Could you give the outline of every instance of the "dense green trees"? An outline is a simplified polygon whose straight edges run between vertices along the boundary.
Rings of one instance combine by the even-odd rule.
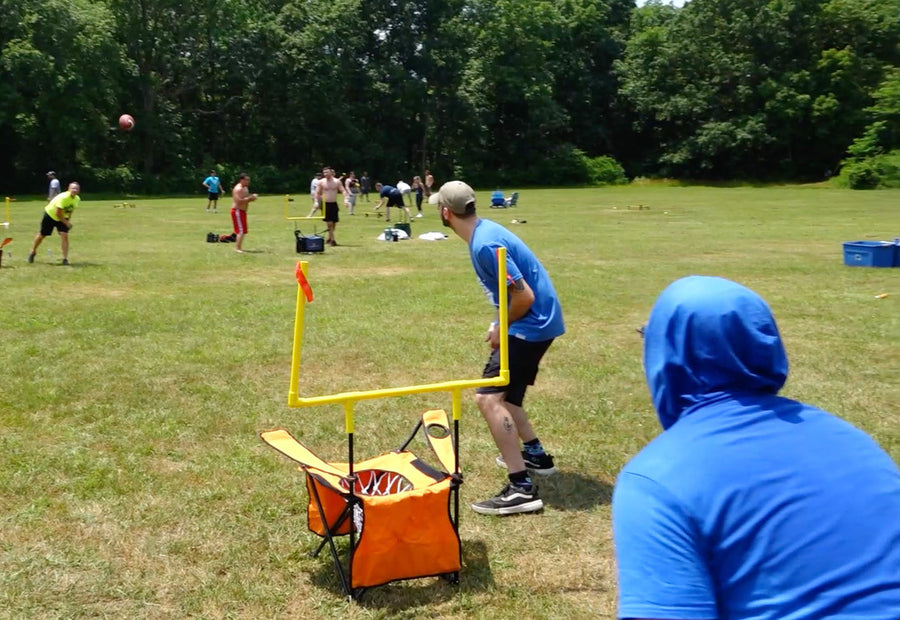
[[[853,142],[848,150],[850,156],[841,172],[841,181],[849,187],[867,189],[883,186],[890,187],[900,187],[900,68],[894,67],[885,77],[882,83],[873,95],[875,103],[865,110],[871,121],[862,135]]]
[[[898,61],[898,3],[873,0],[694,0],[678,11],[656,5],[642,8],[623,59],[616,65],[622,80],[621,94],[634,106],[639,118],[638,132],[650,136],[643,169],[678,176],[728,178],[740,177],[823,178],[834,170],[851,140],[865,128],[865,109],[887,66]]]
[[[230,177],[240,166],[250,169],[261,192],[300,191],[316,168],[326,163],[392,181],[431,168],[440,180],[459,174],[476,184],[547,184],[591,182],[618,168],[599,156],[616,158],[630,175],[672,175],[681,177],[815,179],[835,173],[844,159],[860,168],[868,158],[880,157],[880,171],[897,148],[897,77],[900,0],[692,0],[679,10],[655,1],[636,9],[632,0],[218,0],[0,0],[0,187],[2,193],[42,191],[44,170],[52,168],[100,190],[197,191],[200,175],[216,164]],[[135,131],[125,135],[113,128],[119,113],[128,111],[138,119]]]

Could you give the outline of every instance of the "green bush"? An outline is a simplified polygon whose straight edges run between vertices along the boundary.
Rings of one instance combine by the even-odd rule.
[[[600,156],[587,159],[587,168],[590,183],[594,185],[616,185],[627,184],[628,180],[623,167],[618,161],[611,157],[605,156]]]
[[[585,184],[589,182],[587,163],[588,159],[582,151],[569,145],[562,145],[549,153],[532,167],[528,172],[532,183],[548,183],[564,185],[572,185]]]
[[[532,183],[539,179],[545,179],[552,180],[553,184],[566,185],[611,185],[624,184],[628,182],[623,168],[620,163],[613,158],[607,156],[589,157],[581,150],[570,145],[565,145],[556,149],[548,156],[527,170]]]
[[[872,161],[868,159],[850,163],[847,167],[846,171],[848,186],[852,189],[874,189],[878,187],[879,181],[879,177]]]
[[[900,188],[900,150],[894,150],[887,154],[861,159],[856,159],[845,162],[837,179],[837,185],[854,189]]]

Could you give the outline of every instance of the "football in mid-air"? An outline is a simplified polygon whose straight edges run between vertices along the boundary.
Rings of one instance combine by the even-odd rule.
[[[119,118],[118,123],[121,130],[125,131],[129,131],[133,129],[135,125],[135,121],[133,117],[129,114],[122,114]]]

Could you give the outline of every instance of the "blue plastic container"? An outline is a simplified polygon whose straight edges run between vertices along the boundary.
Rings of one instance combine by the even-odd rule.
[[[896,255],[898,248],[894,243],[886,241],[852,241],[843,243],[844,255],[844,264],[848,266],[867,267],[888,267],[899,266]]]

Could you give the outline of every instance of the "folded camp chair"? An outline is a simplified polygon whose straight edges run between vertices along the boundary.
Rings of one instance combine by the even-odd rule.
[[[305,473],[308,493],[308,528],[324,539],[312,555],[317,556],[327,543],[344,593],[352,599],[358,599],[367,588],[399,580],[439,575],[457,584],[461,567],[461,545],[458,533],[459,487],[462,481],[456,448],[446,413],[442,410],[426,411],[405,442],[399,449],[356,463],[352,463],[352,442],[347,446],[350,457],[347,463],[324,462],[285,430],[261,432],[261,438],[272,447],[299,464],[299,469]],[[407,449],[421,428],[442,467],[436,470]],[[350,535],[349,557],[345,568],[335,545],[334,536]]]
[[[509,197],[505,198],[504,202],[504,206],[508,208],[510,207],[514,207],[517,205],[517,201],[519,196],[519,192],[513,192]]]

